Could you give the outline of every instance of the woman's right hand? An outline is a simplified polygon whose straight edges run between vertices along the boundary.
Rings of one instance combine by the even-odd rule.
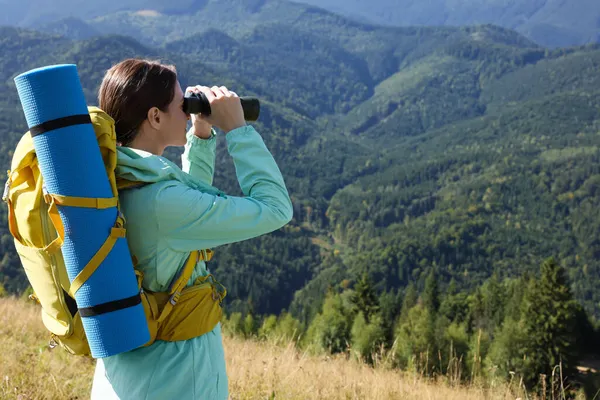
[[[235,129],[246,125],[244,114],[239,97],[235,92],[230,91],[224,86],[219,87],[215,86],[211,88],[204,86],[197,86],[198,89],[204,93],[210,103],[211,109],[211,115],[203,119],[222,130],[223,132],[227,133]]]

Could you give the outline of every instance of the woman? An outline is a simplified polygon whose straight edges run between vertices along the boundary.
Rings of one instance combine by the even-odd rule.
[[[127,238],[131,252],[138,260],[138,266],[144,274],[143,287],[152,291],[165,291],[192,251],[213,248],[225,244],[249,239],[278,229],[292,219],[292,206],[282,175],[260,136],[253,127],[246,125],[238,96],[224,87],[188,87],[188,91],[203,92],[210,102],[212,111],[209,117],[186,114],[182,109],[184,94],[178,81],[174,67],[144,60],[128,59],[114,66],[106,73],[99,91],[99,107],[115,119],[115,128],[119,142],[117,176],[151,183],[140,187],[123,191],[120,195],[121,208],[127,220]],[[228,386],[220,326],[216,325],[213,331],[191,340],[175,342],[158,341],[150,346],[103,359],[98,359],[92,390],[92,400],[193,399],[228,399]],[[226,196],[212,186],[216,145],[215,132],[212,125],[225,132],[229,153],[233,159],[238,180],[245,197]],[[185,146],[182,161],[183,170],[161,156],[167,146]],[[197,278],[209,274],[204,261],[199,261],[188,285]],[[186,132],[190,116],[192,121],[192,128]]]

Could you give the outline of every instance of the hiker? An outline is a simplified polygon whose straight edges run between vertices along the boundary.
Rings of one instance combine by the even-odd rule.
[[[292,206],[281,172],[257,131],[245,122],[239,96],[225,87],[188,86],[187,91],[204,94],[209,101],[212,111],[209,117],[198,114],[187,115],[182,108],[184,96],[175,67],[141,59],[127,59],[115,65],[107,71],[99,90],[99,107],[114,119],[118,144],[117,176],[146,184],[119,192],[121,208],[125,218],[129,248],[143,274],[143,288],[148,291],[165,292],[192,252],[252,238],[277,230],[292,219]],[[228,382],[220,324],[208,333],[185,341],[157,341],[150,346],[98,360],[92,388],[91,400],[194,399],[228,399]],[[215,126],[224,132],[228,151],[234,162],[238,181],[245,197],[230,196],[218,193],[212,186],[216,148]],[[184,146],[181,169],[161,155],[167,146]],[[199,261],[188,284],[209,273],[204,261]],[[192,127],[186,132],[191,117]]]

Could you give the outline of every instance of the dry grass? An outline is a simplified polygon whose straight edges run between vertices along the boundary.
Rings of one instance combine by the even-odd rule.
[[[396,370],[374,369],[361,363],[341,357],[315,357],[300,353],[291,345],[282,348],[265,343],[230,339],[226,341],[232,400],[261,399],[375,399],[379,400],[406,399],[424,400],[429,399],[462,400],[491,399],[498,400],[515,399],[521,396],[512,394],[507,385],[502,384],[493,388],[484,389],[475,385],[468,387],[450,385],[442,379],[435,383],[424,380],[420,375],[404,374]]]
[[[501,400],[514,399],[521,397],[525,400],[526,396],[514,391],[516,384],[512,387],[502,384],[485,389],[476,385],[454,387],[443,380],[434,383],[426,381],[419,376],[402,373],[381,368],[373,369],[357,362],[338,358],[309,356],[296,350],[292,345],[280,346],[232,338],[224,338],[232,400],[255,399],[416,399],[476,400],[485,399]],[[93,361],[78,357],[69,356],[60,349],[49,351],[47,345],[48,337],[40,320],[37,306],[12,298],[0,298],[0,399],[12,400],[45,399],[89,399],[94,366]]]

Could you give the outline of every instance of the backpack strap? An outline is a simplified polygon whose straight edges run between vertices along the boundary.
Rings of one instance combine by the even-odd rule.
[[[44,190],[44,200],[49,204],[48,215],[57,232],[57,238],[48,245],[45,249],[50,254],[60,249],[64,241],[64,227],[58,211],[58,205],[65,206],[101,209],[105,209],[118,206],[118,198],[88,198],[58,195],[48,193]],[[125,237],[126,231],[124,227],[126,221],[119,210],[117,218],[106,241],[87,264],[79,273],[72,282],[69,291],[69,295],[74,299],[76,293],[97,269],[102,262],[108,255],[114,246],[117,240]]]
[[[48,212],[50,219],[56,230],[58,235],[56,239],[43,249],[51,254],[59,250],[64,242],[64,227],[58,211],[58,206],[65,206],[89,208],[101,209],[105,209],[118,206],[118,197],[108,198],[89,198],[66,196],[47,193],[44,189],[44,199],[49,206]],[[116,223],[114,227],[118,227]]]
[[[169,292],[170,297],[157,321],[160,323],[164,321],[178,301],[184,288],[186,287],[187,283],[191,277],[194,269],[199,259],[200,260],[209,261],[213,255],[213,251],[209,249],[205,250],[192,251],[185,265],[175,280],[171,285],[168,294]]]
[[[54,204],[62,206],[81,207],[88,208],[105,209],[115,207],[118,205],[118,197],[106,198],[87,198],[81,197],[65,196],[54,194],[44,193],[44,198],[48,204],[54,203]]]
[[[120,211],[114,227],[111,228],[111,232],[109,236],[101,247],[84,268],[79,273],[72,282],[68,293],[75,299],[75,294],[81,287],[91,276],[94,273],[110,252],[119,238],[126,238],[126,231],[124,227],[125,221]]]
[[[117,196],[110,198],[89,198],[69,196],[48,193],[44,190],[44,199],[49,205],[48,214],[56,230],[58,235],[56,239],[48,245],[45,249],[50,254],[60,249],[64,241],[64,227],[58,211],[58,206],[67,206],[100,209],[105,209],[119,206],[119,200]],[[70,296],[75,298],[75,294],[97,269],[111,251],[118,239],[126,237],[125,218],[118,209],[118,215],[114,225],[111,229],[110,234],[104,243],[84,268],[80,271],[71,284],[69,291]],[[124,185],[123,189],[131,187],[134,185]],[[129,182],[139,186],[141,182]],[[130,181],[122,181],[119,183],[123,184]]]

